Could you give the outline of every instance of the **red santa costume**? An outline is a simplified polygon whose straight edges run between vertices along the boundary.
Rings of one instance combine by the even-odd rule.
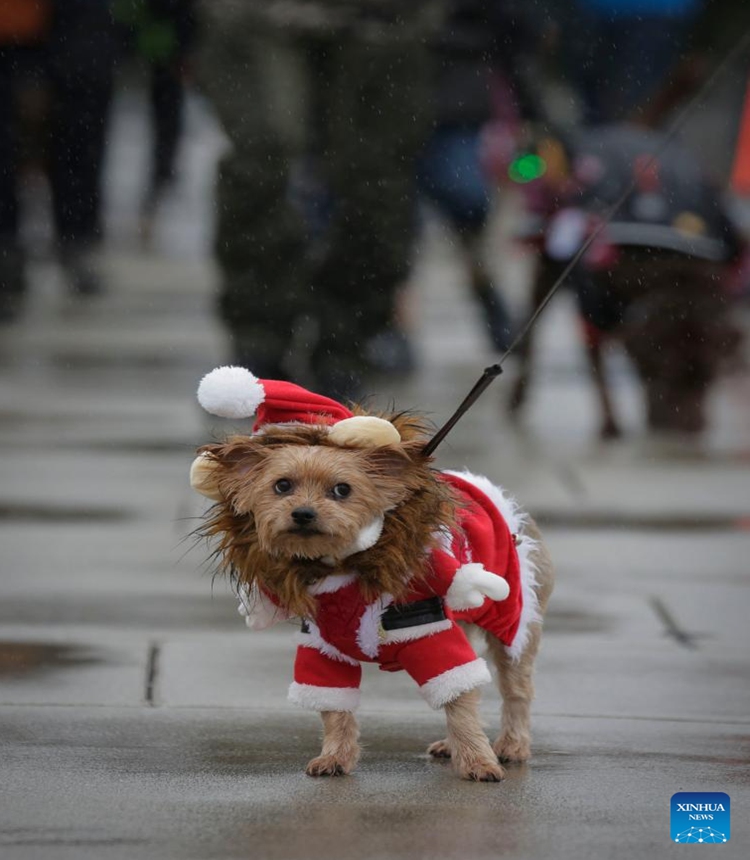
[[[512,499],[486,478],[466,472],[443,472],[440,477],[451,485],[461,502],[457,529],[441,536],[440,547],[428,554],[425,571],[415,571],[412,588],[396,603],[388,593],[367,604],[360,591],[356,569],[331,575],[309,587],[317,602],[315,619],[302,621],[289,699],[313,710],[354,711],[358,707],[362,662],[377,662],[384,671],[404,670],[415,680],[423,697],[436,710],[468,691],[492,680],[485,661],[478,657],[457,621],[470,621],[495,635],[514,659],[521,656],[529,635],[529,624],[540,620],[533,560],[534,541],[522,534],[525,517]],[[222,368],[205,378],[198,398],[209,411],[234,417],[258,413],[255,432],[263,432],[263,424],[295,421],[333,426],[331,432],[342,436],[363,425],[342,406],[289,383],[256,380],[252,375],[246,383],[238,368]],[[259,589],[240,590],[240,611],[251,629],[262,629],[289,616]],[[383,523],[381,519],[363,530],[351,555],[376,545]],[[231,396],[213,384],[221,370],[225,372],[221,382],[226,387],[227,371],[232,371]]]

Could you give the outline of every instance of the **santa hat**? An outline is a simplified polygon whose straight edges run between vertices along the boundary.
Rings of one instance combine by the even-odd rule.
[[[264,425],[296,423],[330,426],[329,438],[338,445],[364,447],[397,444],[401,436],[391,423],[374,416],[356,416],[347,408],[333,399],[311,392],[293,383],[279,380],[260,380],[244,367],[222,366],[208,373],[200,382],[197,395],[200,404],[208,413],[227,418],[244,418],[256,415],[253,432],[263,432]]]

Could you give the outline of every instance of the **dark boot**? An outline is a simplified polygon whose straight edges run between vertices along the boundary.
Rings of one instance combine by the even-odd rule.
[[[94,247],[86,243],[66,243],[61,246],[60,253],[60,262],[69,285],[72,294],[83,297],[91,297],[99,295],[103,292],[103,282]]]

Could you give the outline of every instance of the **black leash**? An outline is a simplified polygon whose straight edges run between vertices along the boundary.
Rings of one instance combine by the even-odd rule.
[[[635,190],[638,183],[637,176],[614,203],[608,208],[596,227],[582,244],[527,321],[500,358],[499,362],[486,368],[480,378],[453,414],[424,447],[423,454],[430,457],[462,417],[503,370],[502,365],[524,339],[548,304],[574,268]],[[716,82],[750,44],[750,29],[740,39],[672,123],[661,144],[645,162],[641,172],[647,173],[667,148],[701,101],[714,86]]]
[[[445,424],[441,427],[425,446],[422,453],[426,456],[430,456],[464,414],[490,385],[494,379],[502,373],[501,363],[497,363],[485,369],[483,374],[458,408]]]

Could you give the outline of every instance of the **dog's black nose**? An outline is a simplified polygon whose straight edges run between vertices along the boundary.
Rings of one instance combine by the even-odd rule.
[[[295,523],[300,526],[305,526],[311,524],[315,519],[317,515],[315,510],[310,507],[302,507],[295,509],[291,512],[291,516]]]

